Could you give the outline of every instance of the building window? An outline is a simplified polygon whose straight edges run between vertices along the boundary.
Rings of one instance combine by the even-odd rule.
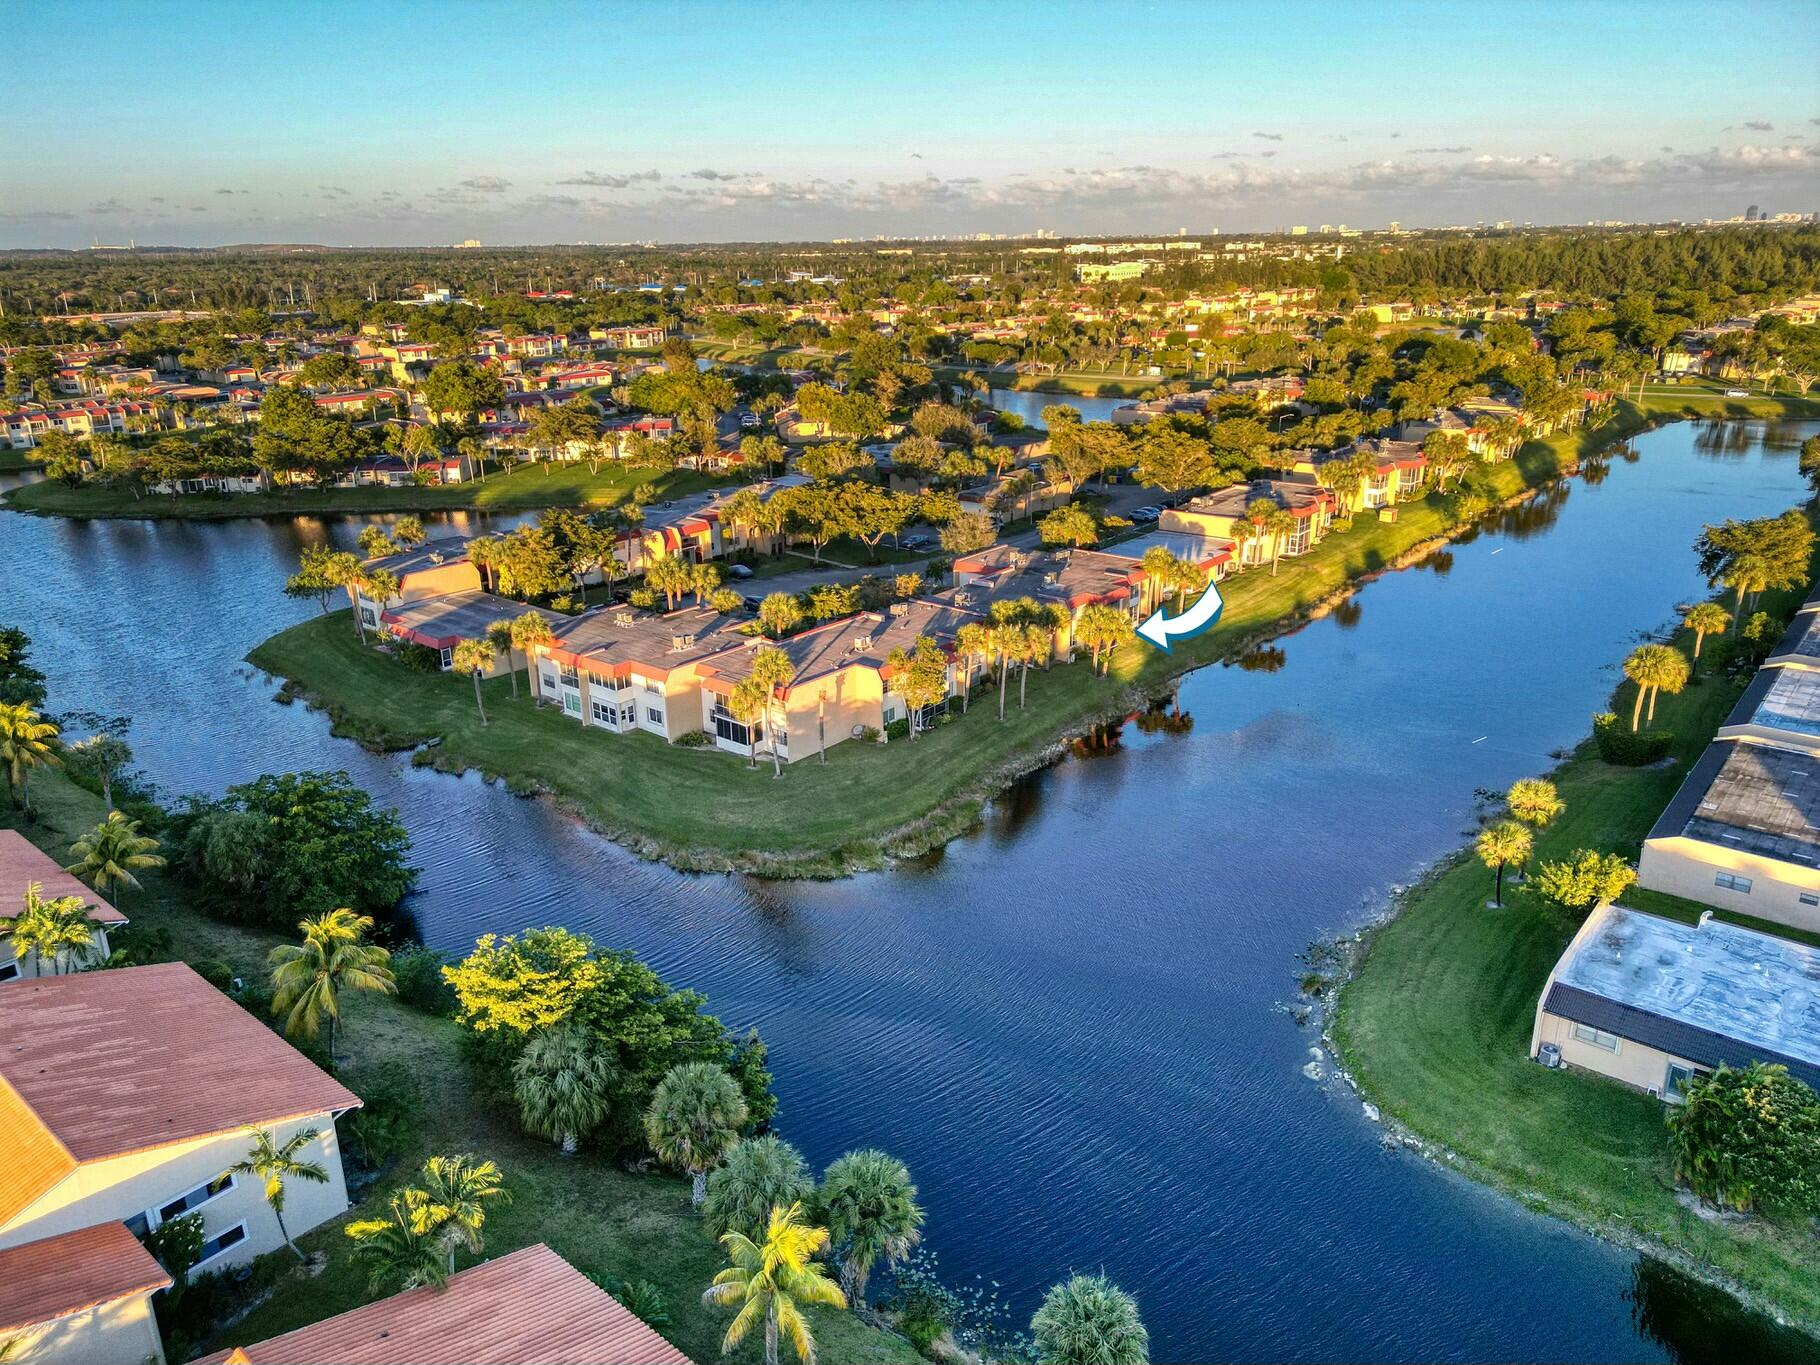
[[[193,1269],[199,1268],[226,1251],[246,1240],[245,1224],[243,1222],[234,1225],[204,1242],[199,1256]]]
[[[566,713],[577,716],[581,714],[580,696],[575,692],[565,691],[563,695],[563,706]]]
[[[159,1207],[157,1214],[160,1224],[176,1218],[206,1203],[210,1200],[234,1188],[236,1178],[230,1173],[218,1177],[213,1181],[200,1185],[174,1200]]]
[[[17,960],[0,964],[0,981],[12,980],[19,976],[21,970]]]
[[[449,670],[452,665],[452,649],[448,648],[444,648],[440,650],[440,666],[443,671]]]
[[[623,704],[620,710],[620,728],[632,728],[636,722],[636,707],[635,703],[628,702]]]
[[[647,719],[651,724],[662,726],[664,723],[664,714],[662,710],[654,707],[647,707],[646,712]]]
[[[593,700],[590,705],[592,719],[597,725],[614,726],[617,721],[618,712],[616,707],[611,704]]]
[[[1724,872],[1720,872],[1715,875],[1715,887],[1732,890],[1745,894],[1749,894],[1752,887],[1751,879]]]
[[[750,728],[717,706],[713,714],[714,731],[719,739],[745,747],[752,743],[754,737]]]
[[[1684,1101],[1687,1084],[1700,1073],[1693,1068],[1670,1062],[1661,1094],[1664,1099],[1673,1103],[1680,1103]]]
[[[1577,1040],[1616,1054],[1621,1050],[1621,1039],[1616,1035],[1584,1024],[1576,1023],[1573,1027],[1573,1036]]]
[[[1798,898],[1800,904],[1811,907],[1820,906],[1820,894],[1812,893],[1801,893]]]

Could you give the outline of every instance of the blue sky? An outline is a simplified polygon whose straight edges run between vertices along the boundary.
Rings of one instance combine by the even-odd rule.
[[[12,81],[0,118],[0,246],[79,245],[95,239],[187,244],[258,240],[372,244],[809,238],[986,231],[1135,232],[1264,230],[1294,224],[1729,216],[1745,209],[1820,211],[1820,3],[1651,3],[1051,4],[832,3],[496,4],[472,0],[168,5],[0,0]]]

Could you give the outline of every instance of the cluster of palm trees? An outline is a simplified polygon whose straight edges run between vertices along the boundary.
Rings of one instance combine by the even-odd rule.
[[[715,594],[723,583],[723,572],[720,566],[709,561],[694,561],[678,555],[659,555],[648,557],[644,567],[645,585],[652,592],[664,595],[667,609],[674,609],[677,599],[685,595],[693,595],[698,606]]]
[[[1663,691],[1673,696],[1683,691],[1691,679],[1691,666],[1686,656],[1672,646],[1652,643],[1639,646],[1624,661],[1623,672],[1636,689],[1631,720],[1631,732],[1637,731],[1647,702],[1647,718],[1653,725],[1657,698]]]
[[[1502,908],[1502,890],[1505,868],[1513,866],[1521,869],[1532,854],[1535,836],[1557,819],[1566,808],[1554,783],[1542,778],[1526,778],[1514,782],[1505,795],[1505,817],[1484,826],[1475,843],[1475,851],[1482,862],[1496,873],[1493,908]]]
[[[784,704],[795,675],[795,665],[786,652],[777,646],[761,645],[751,655],[748,674],[733,685],[725,703],[732,717],[747,727],[749,767],[756,767],[756,748],[761,721],[772,737],[770,748],[775,777],[782,777],[781,748],[788,745],[787,708]]]
[[[433,1155],[424,1162],[419,1175],[420,1183],[399,1188],[388,1199],[386,1217],[353,1221],[344,1230],[354,1244],[355,1254],[369,1264],[370,1291],[376,1294],[426,1286],[439,1290],[455,1271],[457,1251],[464,1248],[475,1257],[484,1249],[483,1231],[490,1207],[512,1202],[497,1164],[468,1154]]]
[[[10,803],[23,812],[30,813],[29,779],[36,769],[58,766],[61,762],[59,747],[60,728],[28,703],[23,701],[15,703],[0,703],[0,765],[5,769]]]
[[[1296,533],[1298,518],[1270,498],[1258,498],[1248,504],[1244,517],[1234,521],[1228,533],[1234,543],[1240,564],[1248,563],[1247,552],[1252,542],[1263,542],[1269,545],[1272,576],[1276,575],[1282,544]]]

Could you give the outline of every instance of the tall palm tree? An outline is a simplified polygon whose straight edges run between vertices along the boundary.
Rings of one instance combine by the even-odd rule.
[[[736,682],[729,692],[726,703],[729,714],[748,728],[748,768],[756,768],[756,744],[760,722],[769,708],[769,693],[757,678],[749,676]]]
[[[531,686],[533,651],[538,648],[547,648],[554,643],[553,633],[547,620],[536,611],[526,611],[513,619],[510,624],[510,638],[512,646],[522,652],[525,657],[527,687]],[[516,693],[516,683],[514,674],[514,688]]]
[[[484,727],[489,723],[484,707],[480,686],[481,676],[494,666],[494,647],[487,639],[463,639],[456,644],[451,657],[451,667],[453,671],[470,676],[473,683],[475,701]]]
[[[809,1167],[797,1148],[774,1133],[742,1139],[727,1153],[724,1161],[709,1174],[702,1211],[704,1222],[716,1237],[733,1230],[754,1238],[761,1236],[771,1209],[811,1198],[816,1190]]]
[[[819,1195],[828,1222],[831,1239],[840,1257],[840,1286],[851,1305],[864,1302],[871,1266],[882,1256],[889,1266],[901,1261],[918,1241],[925,1213],[916,1202],[917,1190],[904,1163],[879,1150],[866,1149],[847,1153],[827,1167]]]
[[[1506,806],[1509,813],[1519,823],[1538,834],[1560,816],[1566,808],[1553,781],[1539,778],[1527,778],[1516,780],[1506,792]],[[1522,870],[1526,876],[1526,860]]]
[[[387,994],[397,991],[387,949],[361,941],[374,924],[371,917],[357,915],[346,907],[298,923],[303,942],[274,947],[269,955],[273,987],[272,1014],[285,1016],[285,1033],[292,1038],[314,1038],[326,1019],[328,1027],[328,1049],[331,1065],[335,1057],[336,1032],[340,1021],[340,998],[342,991],[375,991]]]
[[[1037,1360],[1044,1365],[1148,1365],[1149,1340],[1134,1298],[1102,1276],[1075,1275],[1051,1288],[1030,1323]]]
[[[773,1210],[761,1244],[735,1231],[720,1238],[732,1264],[720,1272],[702,1298],[706,1306],[739,1308],[723,1339],[723,1354],[733,1351],[762,1321],[765,1365],[778,1365],[779,1334],[787,1336],[798,1359],[805,1365],[814,1365],[816,1358],[814,1337],[801,1308],[808,1305],[846,1306],[845,1296],[813,1258],[828,1244],[828,1231],[807,1225],[800,1202]]]
[[[511,1192],[505,1188],[501,1172],[495,1162],[466,1155],[434,1155],[427,1159],[422,1170],[427,1201],[418,1207],[423,1225],[447,1251],[447,1273],[454,1273],[456,1249],[463,1245],[476,1257],[485,1248],[482,1233],[489,1203],[511,1203]]]
[[[395,1192],[388,1201],[388,1217],[353,1221],[344,1230],[354,1244],[355,1255],[370,1263],[369,1289],[374,1295],[420,1287],[441,1289],[449,1277],[448,1260],[437,1232],[430,1228],[424,1211],[430,1197],[422,1189],[408,1188]]]
[[[28,778],[37,767],[57,766],[61,761],[57,751],[59,726],[45,719],[27,702],[0,703],[0,761],[5,767],[11,800],[22,810],[29,810]]]
[[[564,1025],[541,1030],[533,1035],[513,1067],[513,1083],[522,1125],[529,1131],[556,1141],[564,1155],[574,1155],[580,1138],[598,1126],[609,1113],[616,1069],[605,1051],[595,1046],[587,1033],[579,1027]]]
[[[512,635],[512,622],[500,620],[488,624],[485,637],[487,643],[496,653],[504,655],[511,682],[512,697],[515,701],[519,694],[516,665],[513,655],[515,647]]]
[[[154,851],[160,847],[158,839],[140,833],[139,823],[114,809],[92,830],[74,843],[69,850],[75,861],[64,869],[86,880],[105,896],[111,889],[120,897],[127,887],[139,889],[142,885],[133,873],[165,866],[166,860]]]
[[[95,930],[86,906],[78,896],[65,896],[47,900],[41,895],[41,883],[31,882],[26,887],[20,912],[9,920],[0,919],[0,936],[11,936],[15,958],[23,963],[29,956],[36,960],[40,973],[49,962],[52,974],[61,975],[66,961],[73,969],[91,965],[98,955]]]
[[[1689,665],[1685,656],[1672,647],[1658,644],[1645,644],[1634,650],[1626,659],[1623,666],[1625,676],[1638,688],[1633,707],[1632,730],[1638,729],[1644,705],[1647,699],[1649,719],[1653,722],[1656,696],[1663,689],[1675,695],[1684,688],[1689,676]]]
[[[1481,831],[1475,845],[1475,850],[1481,861],[1496,872],[1496,886],[1493,905],[1501,908],[1502,884],[1505,866],[1522,862],[1529,856],[1533,845],[1533,839],[1529,830],[1515,820],[1504,820],[1488,826]]]
[[[760,646],[751,659],[751,677],[764,688],[766,700],[766,726],[771,735],[771,753],[774,764],[774,777],[782,777],[780,747],[788,744],[787,690],[795,675],[795,666],[784,650],[771,646]],[[782,719],[774,723],[772,717],[774,706]]]
[[[329,1175],[325,1166],[319,1162],[299,1159],[299,1154],[317,1140],[318,1130],[311,1128],[300,1130],[280,1145],[268,1129],[251,1128],[252,1146],[245,1157],[228,1168],[223,1174],[256,1178],[263,1182],[265,1199],[274,1212],[283,1242],[301,1261],[305,1259],[288,1232],[284,1219],[286,1183],[291,1180],[302,1180],[313,1183],[328,1183]]]
[[[1297,519],[1289,512],[1273,503],[1271,511],[1266,514],[1263,527],[1270,538],[1271,550],[1272,576],[1276,575],[1284,541],[1297,530]]]
[[[692,1205],[699,1210],[706,1195],[707,1172],[733,1147],[747,1118],[747,1106],[736,1082],[723,1068],[710,1062],[679,1063],[658,1083],[644,1116],[645,1135],[654,1153],[667,1164],[686,1171],[692,1178]]]
[[[1695,633],[1693,657],[1696,664],[1700,657],[1705,636],[1710,633],[1716,634],[1725,632],[1731,618],[1717,602],[1704,602],[1692,607],[1683,619],[1683,627]]]
[[[976,661],[990,657],[992,648],[991,633],[987,626],[979,622],[967,622],[958,628],[955,638],[955,648],[960,657],[966,661],[967,671],[966,683],[961,690],[964,714],[968,711],[973,679],[973,671]]]

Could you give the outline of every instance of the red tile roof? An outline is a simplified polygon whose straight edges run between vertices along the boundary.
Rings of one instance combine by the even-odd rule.
[[[0,1251],[0,1333],[12,1331],[127,1298],[169,1287],[173,1280],[122,1223],[110,1221]]]
[[[359,1106],[360,1099],[181,962],[13,981],[0,985],[0,1079],[23,1104],[24,1116],[0,1103],[0,1157],[10,1156],[21,1120],[32,1120],[81,1163],[258,1125],[264,1126]],[[0,1210],[5,1209],[17,1181],[0,1182]],[[17,1205],[23,1209],[47,1184]]]
[[[545,1245],[538,1244],[457,1273],[441,1291],[417,1288],[262,1342],[206,1357],[196,1365],[420,1365],[424,1362],[460,1362],[464,1365],[691,1365],[688,1358]]]
[[[128,918],[15,830],[0,830],[0,915],[9,917],[19,911],[27,885],[32,882],[40,883],[43,897],[77,896],[89,906],[89,918],[103,925],[125,924]]]

